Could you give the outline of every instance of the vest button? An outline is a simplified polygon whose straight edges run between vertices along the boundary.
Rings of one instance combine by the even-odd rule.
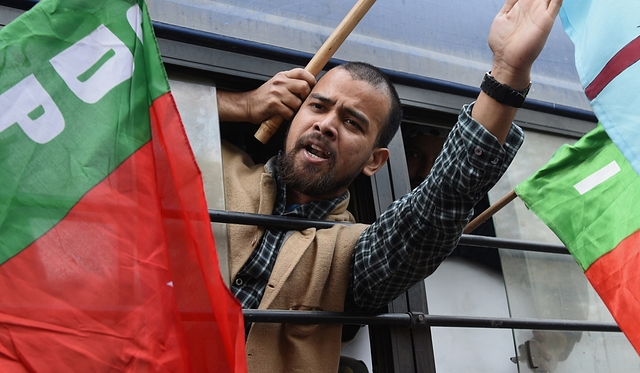
[[[251,243],[252,248],[253,247],[255,247],[256,243],[257,245],[258,237],[256,236],[255,235]]]
[[[243,281],[242,278],[236,278],[235,283],[238,287],[239,286],[243,285]]]

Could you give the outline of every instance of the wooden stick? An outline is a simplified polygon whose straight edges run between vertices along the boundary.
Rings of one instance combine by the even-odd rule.
[[[375,2],[377,0],[358,0],[357,2],[333,32],[304,69],[317,76],[333,55]],[[254,136],[265,145],[282,123],[284,119],[280,116],[276,115],[263,122]]]
[[[465,228],[463,233],[468,234],[470,233],[500,210],[501,209],[517,197],[517,196],[514,190],[512,190],[504,196],[499,200],[484,211],[478,216],[469,223]]]

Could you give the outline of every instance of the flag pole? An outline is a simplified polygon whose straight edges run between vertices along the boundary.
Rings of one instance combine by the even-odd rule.
[[[319,74],[322,69],[352,31],[372,6],[376,0],[358,0],[351,10],[328,38],[305,68],[315,76]],[[264,121],[254,136],[257,139],[265,145],[279,127],[284,120],[281,116],[277,115]]]
[[[514,190],[512,190],[504,196],[494,204],[492,205],[471,221],[465,228],[463,232],[465,235],[470,233],[500,210],[501,209],[516,198],[517,196]]]

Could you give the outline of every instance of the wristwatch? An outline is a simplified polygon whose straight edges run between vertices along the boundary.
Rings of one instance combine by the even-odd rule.
[[[528,87],[523,90],[516,90],[505,84],[500,83],[491,75],[490,72],[485,73],[481,86],[481,90],[500,103],[518,108],[522,107],[525,99],[531,87],[531,83],[529,83]]]

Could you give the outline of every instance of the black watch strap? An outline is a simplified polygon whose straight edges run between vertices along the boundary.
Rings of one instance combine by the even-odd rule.
[[[528,87],[523,90],[516,90],[505,84],[499,83],[488,71],[484,76],[481,86],[481,90],[500,103],[519,108],[522,106],[531,86],[531,82]]]

